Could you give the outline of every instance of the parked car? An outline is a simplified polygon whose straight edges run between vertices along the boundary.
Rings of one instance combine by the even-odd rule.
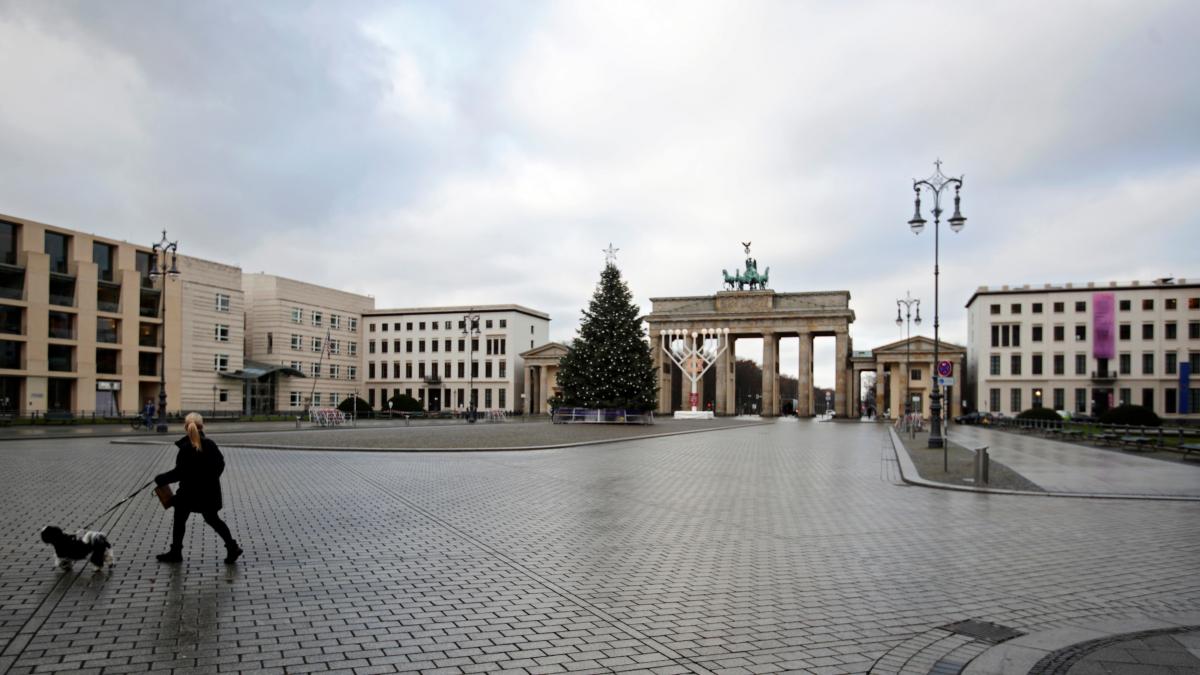
[[[992,419],[991,413],[982,413],[975,411],[953,418],[956,424],[970,425],[981,424],[989,424]]]

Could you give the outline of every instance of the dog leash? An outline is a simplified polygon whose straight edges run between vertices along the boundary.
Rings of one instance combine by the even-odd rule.
[[[138,488],[126,497],[115,504],[111,507],[94,518],[86,525],[82,529],[90,529],[92,525],[103,517],[142,492],[142,491],[156,482],[152,479]]]

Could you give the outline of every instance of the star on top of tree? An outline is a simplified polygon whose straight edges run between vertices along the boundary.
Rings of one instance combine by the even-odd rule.
[[[611,241],[607,249],[601,249],[605,254],[606,261],[606,265],[614,265],[616,260],[616,253],[621,249],[614,248]]]

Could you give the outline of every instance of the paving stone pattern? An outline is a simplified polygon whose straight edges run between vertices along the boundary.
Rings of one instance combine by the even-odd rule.
[[[1200,611],[1200,506],[1194,503],[1042,498],[962,493],[897,485],[881,430],[875,426],[788,421],[731,430],[539,452],[399,454],[245,449],[226,444],[225,518],[247,551],[238,566],[225,567],[220,540],[197,516],[190,522],[182,566],[154,562],[169,541],[170,517],[147,492],[103,522],[115,544],[118,565],[110,574],[58,573],[36,532],[45,523],[76,527],[173,461],[168,447],[113,445],[96,440],[5,443],[0,456],[0,523],[9,535],[0,545],[6,564],[0,570],[0,672],[393,672],[653,672],[658,673],[865,672],[890,649],[939,626],[973,617],[1026,631],[1076,619]]]

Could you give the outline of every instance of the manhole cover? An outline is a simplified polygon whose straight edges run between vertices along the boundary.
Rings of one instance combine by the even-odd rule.
[[[974,620],[965,620],[939,627],[943,630],[954,633],[968,636],[994,644],[998,644],[1025,634],[1013,628],[989,622]]]

